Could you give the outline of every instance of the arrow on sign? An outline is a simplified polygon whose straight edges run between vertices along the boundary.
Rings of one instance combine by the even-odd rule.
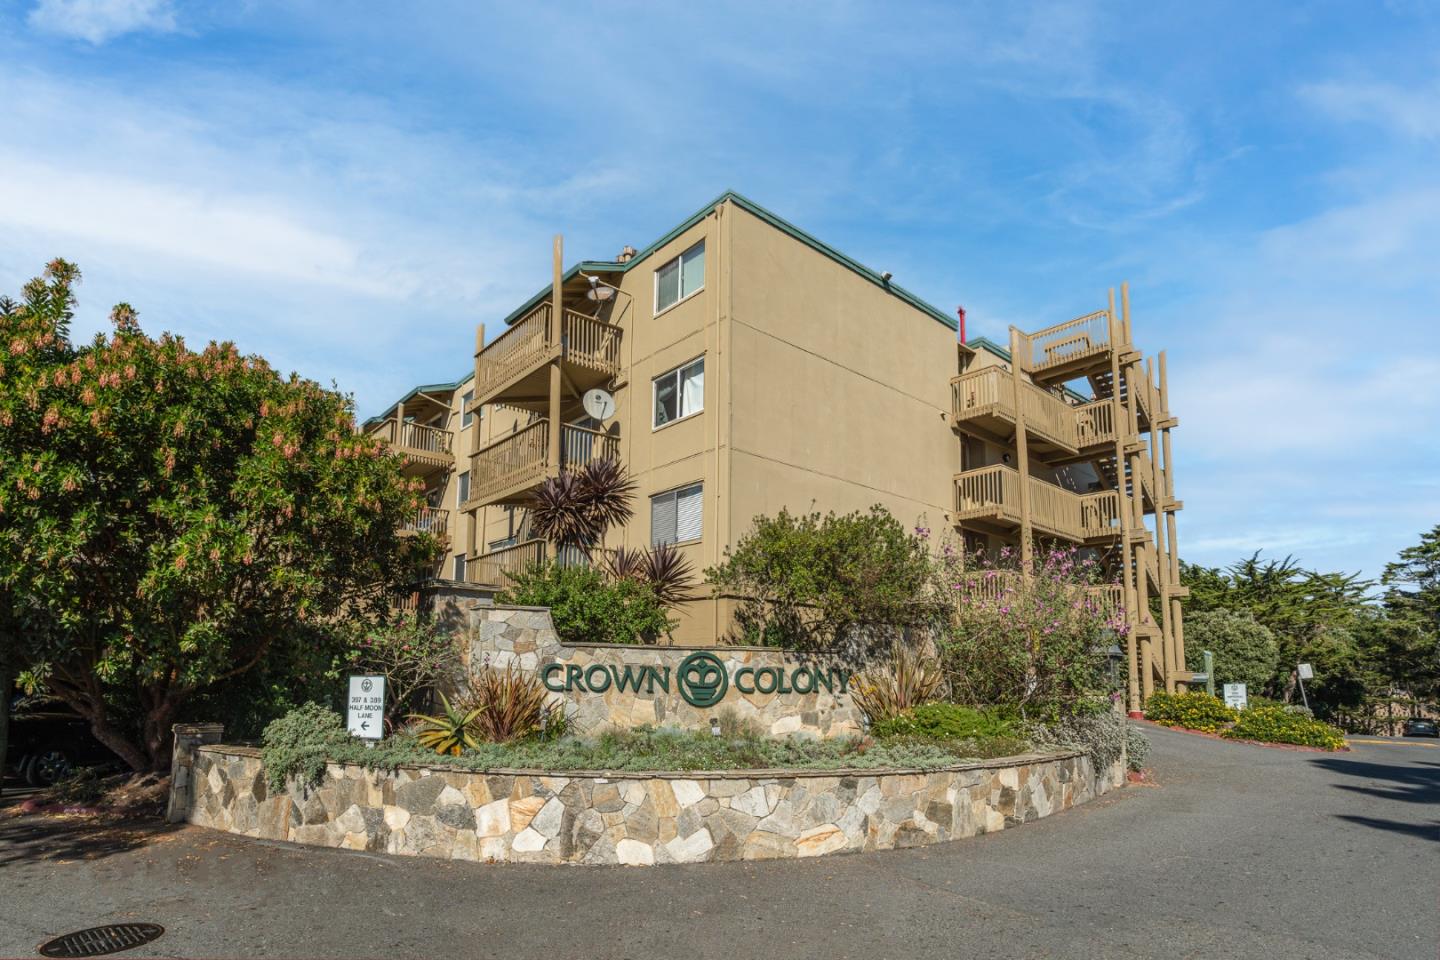
[[[362,722],[360,726],[362,730],[368,730],[368,720]]]

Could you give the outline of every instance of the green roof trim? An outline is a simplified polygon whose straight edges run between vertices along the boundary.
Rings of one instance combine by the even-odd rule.
[[[441,383],[416,386],[401,398],[387,407],[387,412],[398,404],[407,402],[412,398],[422,393],[441,391],[454,391],[474,378],[473,368],[467,375],[451,383]],[[383,414],[370,417],[361,426],[369,426],[380,421],[385,418]]]
[[[925,301],[899,285],[886,282],[880,274],[733,190],[727,190],[624,263],[609,261],[582,261],[563,272],[562,284],[582,272],[599,273],[625,273],[704,219],[717,207],[728,201],[894,295],[952,330],[958,330],[958,320]],[[551,285],[547,285],[505,317],[503,322],[508,326],[532,310],[550,295]]]

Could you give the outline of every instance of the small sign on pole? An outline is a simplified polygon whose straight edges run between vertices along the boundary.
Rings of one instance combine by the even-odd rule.
[[[1313,679],[1313,668],[1311,664],[1307,663],[1299,663],[1297,669],[1299,679],[1304,680],[1308,680]]]
[[[348,732],[353,736],[368,740],[381,740],[384,733],[385,676],[381,675],[353,675],[349,678],[347,721]]]
[[[1247,685],[1243,683],[1227,683],[1223,685],[1224,699],[1227,706],[1237,710],[1244,710],[1248,708],[1248,698]]]
[[[1313,668],[1311,664],[1307,663],[1297,663],[1297,672],[1296,670],[1299,689],[1302,696],[1302,701],[1307,710],[1309,709],[1308,702],[1308,696],[1305,689],[1304,680],[1313,679]]]

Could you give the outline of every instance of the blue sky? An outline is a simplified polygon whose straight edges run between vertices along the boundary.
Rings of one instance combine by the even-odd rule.
[[[0,0],[0,289],[14,292],[53,255],[78,261],[85,273],[77,331],[100,330],[110,303],[132,301],[150,330],[171,329],[197,341],[219,336],[355,394],[361,415],[373,413],[413,384],[451,378],[467,369],[475,322],[492,325],[548,279],[550,234],[563,230],[570,259],[610,257],[626,243],[643,246],[726,187],[740,191],[944,308],[965,304],[972,332],[1003,340],[1008,326],[1042,327],[1103,305],[1106,288],[1129,279],[1138,341],[1170,356],[1185,557],[1217,565],[1257,550],[1371,576],[1440,515],[1440,3],[939,4],[897,3],[578,4],[382,3],[124,0]]]

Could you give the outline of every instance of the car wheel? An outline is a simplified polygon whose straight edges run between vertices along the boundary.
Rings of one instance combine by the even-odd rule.
[[[38,755],[32,759],[26,774],[26,781],[33,786],[51,786],[73,773],[73,765],[64,751],[52,749]]]

